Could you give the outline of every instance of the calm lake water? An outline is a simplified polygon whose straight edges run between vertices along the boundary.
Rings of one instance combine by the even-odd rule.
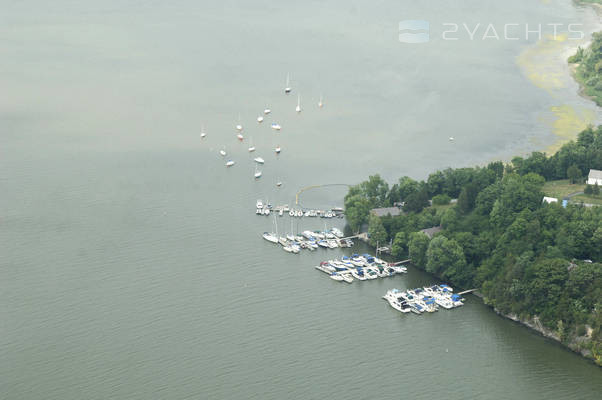
[[[553,130],[557,107],[600,120],[593,103],[579,97],[560,54],[548,64],[561,81],[552,88],[537,84],[531,69],[517,61],[536,41],[441,40],[442,23],[505,24],[583,23],[587,33],[598,27],[599,20],[589,8],[575,8],[570,1],[504,1],[463,0],[441,3],[406,1],[208,2],[106,1],[94,6],[75,1],[3,1],[0,28],[0,261],[0,396],[7,399],[271,399],[294,398],[365,399],[588,399],[602,392],[602,372],[598,367],[522,327],[500,317],[470,295],[464,308],[424,316],[400,315],[380,298],[388,289],[430,284],[433,278],[411,267],[407,275],[349,285],[334,282],[312,267],[321,261],[350,251],[319,251],[292,256],[261,239],[261,232],[272,229],[273,219],[254,215],[255,199],[292,204],[298,188],[316,184],[357,182],[376,172],[391,180],[406,174],[422,179],[437,168],[478,164],[547,147],[558,139]],[[398,22],[405,19],[423,19],[431,22],[431,42],[415,45],[399,43]],[[312,190],[301,196],[304,206],[341,206],[345,187]],[[294,229],[323,229],[324,219],[295,220]],[[253,181],[253,156],[266,158],[261,181]],[[228,170],[217,151],[224,146],[236,165]],[[267,105],[273,112],[261,126],[254,120]],[[245,144],[236,142],[234,125],[244,124]],[[287,72],[291,74],[292,95],[282,94]],[[278,218],[279,232],[291,229],[289,217]],[[258,152],[251,156],[246,150],[251,136]],[[299,92],[303,111],[299,116],[294,110]],[[268,128],[273,121],[283,125],[280,134]],[[209,136],[202,142],[198,139],[202,125]],[[283,151],[277,158],[272,149],[279,144]],[[326,106],[316,107],[321,92]],[[326,222],[343,228],[344,220]]]

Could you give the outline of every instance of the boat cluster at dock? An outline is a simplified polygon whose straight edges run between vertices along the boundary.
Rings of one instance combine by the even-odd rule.
[[[403,313],[408,313],[412,312],[416,314],[420,314],[426,312],[435,312],[441,307],[448,309],[462,306],[464,299],[458,294],[453,294],[453,287],[443,284],[426,287],[411,289],[405,291],[401,291],[397,289],[390,289],[383,297],[389,304],[393,308]]]
[[[340,259],[324,261],[314,267],[317,269],[328,274],[331,279],[338,281],[343,281],[348,283],[352,283],[354,279],[361,281],[394,276],[395,274],[406,273],[408,268],[398,265],[390,264],[383,260],[368,254],[354,254],[350,257],[344,256]]]
[[[273,213],[281,216],[288,215],[291,217],[309,217],[332,218],[338,217],[339,218],[343,218],[343,208],[333,208],[330,210],[308,209],[302,208],[292,208],[287,205],[283,205],[274,207],[268,202],[264,202],[261,200],[257,200],[256,205],[256,214],[259,215],[268,216]]]
[[[284,251],[291,253],[297,254],[303,249],[314,251],[320,247],[328,249],[351,247],[354,245],[353,241],[350,239],[343,238],[343,232],[336,228],[331,228],[330,230],[322,231],[311,231],[307,230],[297,235],[290,233],[280,237],[278,233],[268,232],[263,233],[263,238],[269,242],[281,245]]]

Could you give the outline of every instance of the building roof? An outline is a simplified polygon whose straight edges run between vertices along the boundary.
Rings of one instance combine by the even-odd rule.
[[[590,169],[588,177],[588,179],[601,179],[602,181],[602,171],[593,169]]]
[[[556,198],[544,196],[542,202],[550,203],[554,203],[558,202],[558,199]]]
[[[371,213],[379,217],[382,217],[387,215],[396,216],[397,216],[401,214],[401,210],[397,207],[389,207],[385,208],[376,208],[371,210]]]
[[[440,226],[436,226],[434,227],[433,227],[421,230],[421,232],[425,233],[429,238],[432,238],[434,235],[442,230],[442,227]]]

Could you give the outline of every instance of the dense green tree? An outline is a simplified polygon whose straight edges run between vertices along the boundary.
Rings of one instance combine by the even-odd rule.
[[[459,211],[464,214],[468,213],[474,208],[476,199],[479,193],[479,189],[477,185],[472,183],[463,187],[461,192],[458,198],[457,206]]]
[[[453,277],[458,271],[462,271],[466,266],[466,262],[463,250],[459,244],[453,239],[448,239],[442,235],[438,235],[430,241],[426,255],[427,259],[426,271],[435,274],[441,274],[445,273],[448,277]]]
[[[372,214],[369,219],[368,232],[371,246],[384,245],[387,241],[387,233],[382,223],[380,218]]]
[[[567,177],[570,181],[570,182],[574,184],[581,180],[582,174],[580,170],[577,165],[573,164],[567,170]]]
[[[392,245],[392,255],[398,258],[402,257],[408,253],[408,246],[409,238],[407,233],[403,231],[398,231],[395,235]]]
[[[420,190],[420,191],[410,194],[406,199],[404,207],[404,211],[411,212],[419,212],[429,205],[428,198],[428,194],[425,188]]]
[[[430,240],[427,235],[421,232],[415,232],[410,235],[409,248],[409,255],[411,259],[413,264],[420,268],[424,269],[426,267],[427,259],[426,255]]]
[[[450,203],[451,199],[448,195],[444,194],[438,194],[433,197],[432,200],[433,205],[446,205]]]
[[[345,200],[345,214],[347,222],[351,228],[353,232],[359,232],[363,224],[367,222],[369,213],[371,208],[370,202],[366,199],[360,195],[357,194],[350,197]]]
[[[585,186],[584,190],[584,194],[588,195],[592,195],[593,193],[593,187],[589,184]]]

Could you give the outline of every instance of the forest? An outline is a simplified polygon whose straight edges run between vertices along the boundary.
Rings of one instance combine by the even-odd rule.
[[[357,231],[367,228],[372,245],[390,243],[393,256],[397,259],[409,256],[415,266],[462,288],[478,288],[485,302],[503,314],[517,316],[522,320],[535,319],[567,345],[602,365],[602,207],[587,207],[573,203],[563,208],[561,202],[549,204],[543,202],[542,186],[548,181],[572,178],[583,181],[590,168],[602,170],[602,127],[589,127],[551,156],[536,151],[527,157],[514,157],[510,163],[493,162],[483,167],[447,169],[430,174],[425,182],[405,176],[390,186],[378,174],[351,188],[345,197],[345,211],[350,230]],[[372,208],[402,205],[402,215],[377,217],[369,213]],[[438,226],[442,229],[431,238],[420,230]]]

